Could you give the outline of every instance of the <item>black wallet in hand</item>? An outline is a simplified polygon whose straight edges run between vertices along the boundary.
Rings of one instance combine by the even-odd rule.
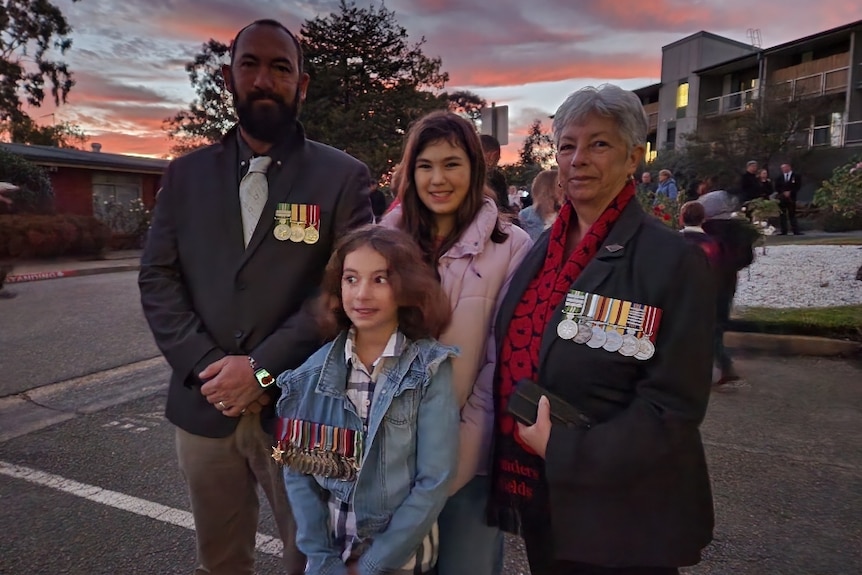
[[[541,396],[546,396],[550,403],[550,414],[552,423],[569,426],[589,428],[593,423],[592,419],[575,407],[528,379],[519,381],[508,402],[507,411],[520,422],[532,426],[536,421],[538,405]]]

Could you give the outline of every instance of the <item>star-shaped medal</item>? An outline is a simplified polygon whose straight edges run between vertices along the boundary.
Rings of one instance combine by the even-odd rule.
[[[280,448],[278,444],[272,447],[272,452],[271,456],[274,461],[280,465],[284,464],[283,454],[284,456],[285,451]]]

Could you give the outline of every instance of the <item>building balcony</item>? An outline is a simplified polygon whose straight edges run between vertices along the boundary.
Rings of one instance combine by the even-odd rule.
[[[701,114],[704,116],[713,116],[726,114],[750,109],[753,103],[758,97],[758,88],[753,88],[746,90],[732,93],[708,99],[704,101],[701,107]]]
[[[808,98],[846,92],[849,84],[849,66],[844,66],[835,69],[782,81],[775,82],[769,86],[768,93],[770,98],[782,99],[790,101],[801,98]]]
[[[643,105],[643,107],[648,119],[648,133],[652,133],[657,131],[658,126],[659,104],[658,102],[654,102],[647,104]]]
[[[798,148],[841,147],[862,145],[862,120],[835,125],[821,125],[801,130],[790,139]]]

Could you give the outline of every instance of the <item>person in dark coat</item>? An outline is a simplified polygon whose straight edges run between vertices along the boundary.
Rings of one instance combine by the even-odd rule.
[[[500,159],[501,149],[500,144],[496,138],[487,134],[482,134],[480,138],[481,145],[483,152],[487,169],[486,174],[486,184],[494,193],[494,198],[498,206],[499,210],[505,213],[511,213],[508,191],[508,184],[505,176],[498,165]]]
[[[767,169],[761,169],[758,173],[758,184],[759,190],[756,199],[769,199],[775,192],[774,186]]]
[[[550,230],[542,235],[514,275],[496,321],[498,369],[494,392],[497,414],[493,468],[494,495],[489,513],[491,522],[523,536],[532,575],[571,574],[667,575],[700,561],[701,551],[712,539],[714,506],[700,429],[710,394],[715,295],[705,254],[642,209],[635,196],[634,174],[644,155],[648,121],[636,94],[608,84],[579,90],[568,97],[555,114],[553,128],[559,174],[566,201]],[[588,426],[552,422],[547,397],[539,401],[534,425],[517,422],[506,409],[517,385],[527,379],[576,408],[592,423]]]
[[[306,560],[295,544],[296,527],[284,487],[281,471],[270,458],[275,424],[274,401],[280,396],[274,378],[286,369],[296,368],[321,346],[322,337],[305,302],[314,296],[337,238],[351,229],[371,222],[369,170],[362,162],[335,148],[307,139],[298,117],[310,77],[303,70],[301,44],[287,28],[274,20],[259,20],[242,29],[231,44],[230,61],[223,69],[225,84],[233,96],[239,122],[219,142],[175,159],[167,167],[142,258],[139,281],[143,311],[158,346],[171,368],[165,415],[173,425],[178,460],[187,488],[195,524],[198,573],[254,574],[256,536],[259,516],[259,489],[267,496],[283,546],[283,574],[304,574]]]
[[[787,235],[788,231],[788,220],[791,229],[794,235],[803,235],[800,231],[796,214],[797,204],[797,198],[801,185],[801,177],[795,172],[789,163],[785,163],[781,165],[782,174],[777,179],[775,183],[775,190],[778,194],[780,213],[780,235]]]
[[[750,265],[754,259],[754,244],[761,235],[747,219],[734,217],[735,202],[726,191],[718,190],[704,195],[699,200],[705,211],[705,220],[702,227],[719,245],[719,257],[714,266],[716,274],[716,319],[714,339],[714,360],[720,374],[716,384],[717,388],[727,390],[745,385],[735,368],[733,361],[723,342],[724,334],[729,327],[731,310],[737,287],[739,271]]]
[[[737,201],[740,206],[758,197],[760,187],[758,183],[758,165],[757,161],[752,160],[747,162],[746,170],[740,177],[739,189],[737,193]]]

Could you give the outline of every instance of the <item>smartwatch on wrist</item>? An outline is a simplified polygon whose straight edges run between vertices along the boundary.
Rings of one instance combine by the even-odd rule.
[[[275,382],[275,378],[265,369],[258,366],[253,358],[250,355],[248,358],[251,368],[258,383],[261,388],[266,389],[273,385]]]

